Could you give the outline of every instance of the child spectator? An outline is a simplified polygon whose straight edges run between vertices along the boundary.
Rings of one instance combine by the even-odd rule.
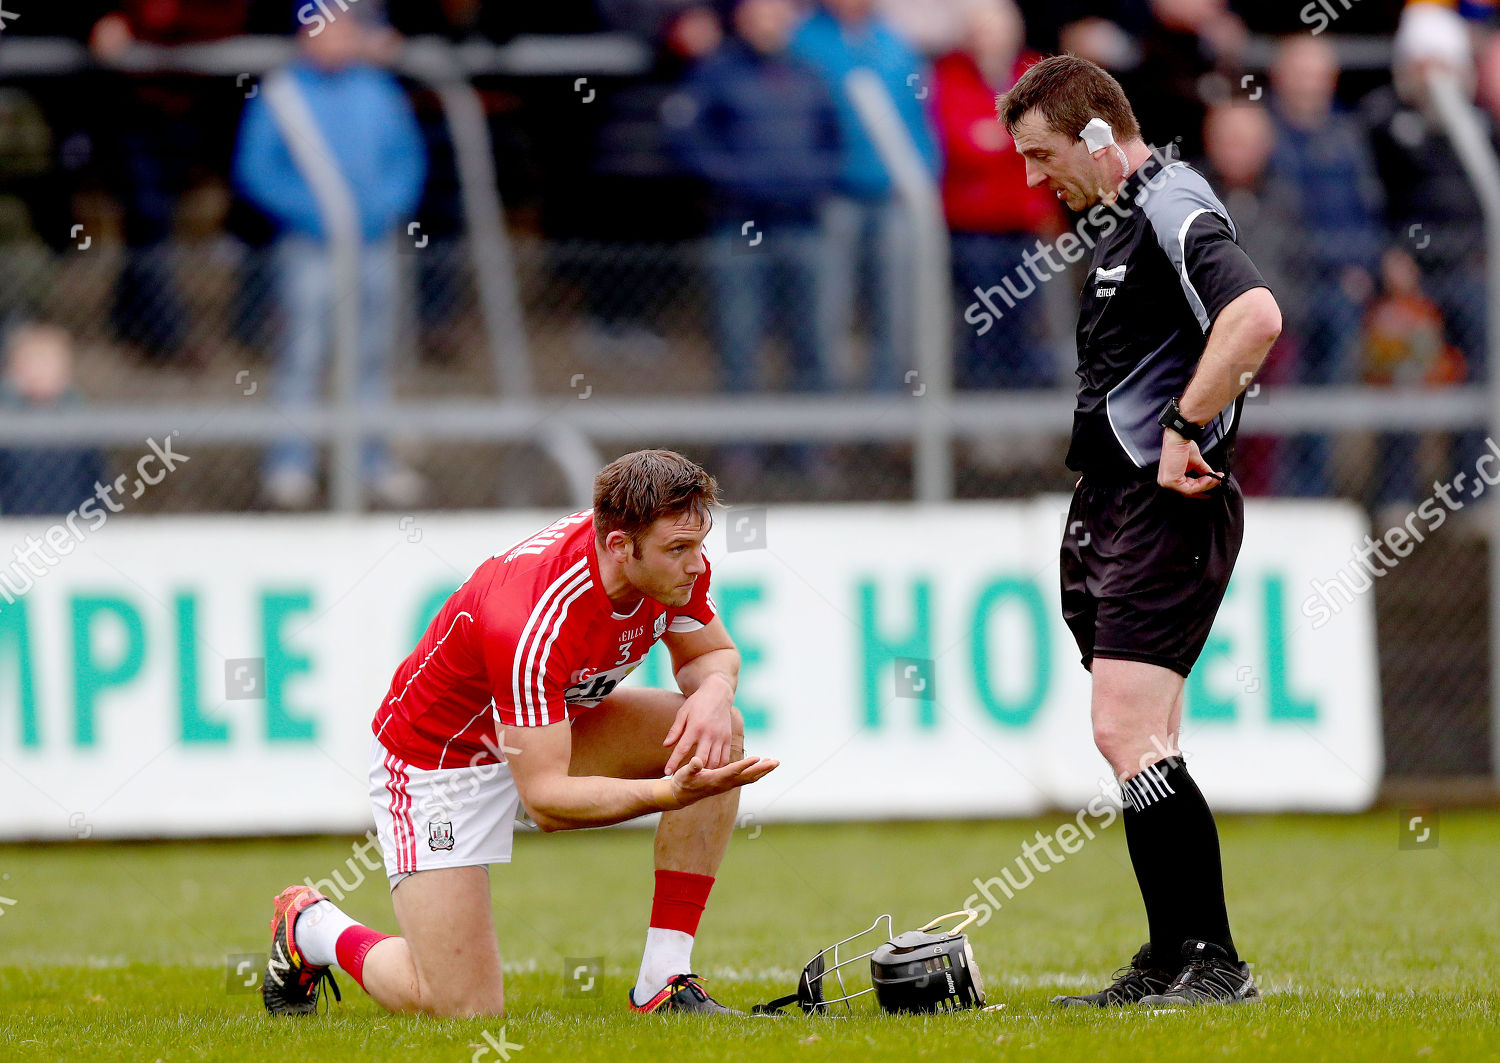
[[[7,516],[62,515],[72,511],[96,492],[96,485],[106,479],[106,458],[99,448],[72,446],[17,446],[0,451],[0,512]],[[0,386],[0,407],[11,410],[46,411],[77,405],[82,398],[73,386],[72,338],[65,329],[51,324],[29,323],[15,327],[5,341],[4,379]]]

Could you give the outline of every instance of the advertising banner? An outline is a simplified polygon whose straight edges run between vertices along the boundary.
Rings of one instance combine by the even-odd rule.
[[[479,563],[549,523],[558,514],[491,514],[341,517],[118,518],[58,555],[26,545],[62,541],[44,521],[0,521],[12,558],[0,558],[0,837],[47,838],[363,831],[370,823],[365,774],[370,721],[397,666],[445,599]],[[1058,609],[1057,559],[1067,500],[1053,497],[1008,504],[735,507],[721,513],[708,541],[715,601],[744,658],[739,694],[750,751],[780,758],[781,768],[743,793],[743,814],[767,820],[1003,816],[1086,805],[1109,781],[1089,731],[1089,679]],[[1368,528],[1357,508],[1337,503],[1249,502],[1244,549],[1216,628],[1185,689],[1183,743],[1195,776],[1217,810],[1358,810],[1373,801],[1383,767],[1371,595],[1313,598],[1315,588],[1346,564]],[[670,686],[670,671],[660,646],[628,681]]]

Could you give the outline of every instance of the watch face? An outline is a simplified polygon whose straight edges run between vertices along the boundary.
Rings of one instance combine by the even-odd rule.
[[[1200,439],[1205,427],[1187,421],[1181,414],[1178,404],[1178,400],[1174,397],[1165,407],[1159,421],[1162,426],[1171,429],[1185,438],[1195,442]]]

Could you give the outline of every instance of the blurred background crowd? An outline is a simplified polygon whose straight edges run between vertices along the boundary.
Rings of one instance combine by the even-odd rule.
[[[912,381],[912,219],[845,86],[851,69],[875,71],[940,192],[950,237],[956,390],[1069,389],[1075,283],[1046,285],[982,328],[971,307],[1072,222],[1046,189],[1030,189],[993,103],[1040,54],[1072,50],[1115,72],[1138,110],[1146,140],[1201,166],[1220,193],[1284,309],[1287,327],[1261,377],[1264,384],[1445,389],[1486,380],[1484,238],[1479,201],[1427,97],[1427,70],[1449,68],[1500,145],[1500,39],[1488,4],[1345,0],[1276,5],[1224,0],[586,0],[525,4],[456,0],[133,0],[120,4],[23,5],[0,31],[0,305],[6,327],[3,401],[8,408],[234,396],[286,405],[315,401],[327,385],[333,293],[324,217],[260,76],[176,72],[160,56],[244,39],[297,39],[284,73],[359,205],[360,257],[359,397],[495,394],[464,245],[465,201],[438,95],[392,64],[414,38],[504,46],[545,34],[564,59],[547,69],[472,74],[487,121],[538,391],[644,395],[904,392]],[[1256,437],[1249,418],[1237,472],[1252,494],[1351,497],[1377,510],[1426,496],[1424,483],[1478,454],[1472,432]],[[721,475],[738,497],[911,497],[899,448],[813,445],[730,444],[715,451]],[[543,482],[509,494],[480,468],[508,467],[511,485],[535,478],[534,466],[493,448],[368,442],[360,462],[373,504],[399,508],[556,500]],[[324,496],[319,446],[293,433],[273,445],[230,447],[153,495],[149,509],[316,508]],[[90,447],[11,447],[0,453],[0,513],[65,512],[91,491],[109,456]],[[974,439],[960,454],[960,495],[1013,494],[1063,486],[1061,421],[1057,440]],[[607,32],[640,44],[639,71],[595,73],[566,46]]]

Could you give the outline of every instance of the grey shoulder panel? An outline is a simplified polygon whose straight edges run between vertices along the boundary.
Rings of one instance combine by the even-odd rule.
[[[1137,203],[1148,219],[1159,245],[1167,256],[1179,278],[1185,296],[1203,331],[1207,332],[1211,324],[1206,308],[1188,275],[1186,245],[1190,228],[1197,218],[1208,212],[1222,218],[1232,237],[1237,239],[1237,231],[1226,209],[1203,176],[1183,162],[1168,164],[1149,180],[1137,198]]]

